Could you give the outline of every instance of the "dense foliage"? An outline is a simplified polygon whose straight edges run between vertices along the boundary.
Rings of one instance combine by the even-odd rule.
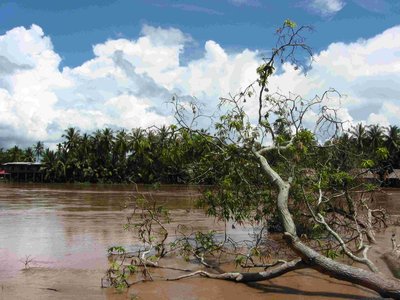
[[[62,137],[64,141],[58,144],[56,149],[52,150],[48,148],[44,149],[43,143],[39,142],[33,147],[22,149],[16,146],[10,149],[0,151],[0,163],[18,161],[33,162],[37,160],[41,160],[45,182],[85,182],[118,183],[130,182],[143,183],[177,183],[188,182],[191,175],[198,166],[198,161],[213,151],[204,140],[189,135],[183,130],[177,130],[175,126],[143,129],[135,129],[130,132],[124,130],[114,131],[108,128],[102,130],[98,130],[92,134],[81,133],[77,128],[68,128]]]
[[[43,165],[44,179],[48,182],[92,182],[115,183],[133,182],[142,183],[206,183],[211,184],[219,182],[226,187],[238,185],[237,179],[246,177],[255,187],[265,182],[252,155],[239,149],[234,145],[221,151],[215,143],[210,143],[200,131],[196,136],[172,125],[168,127],[145,129],[135,129],[129,132],[124,130],[114,131],[108,128],[90,134],[82,133],[76,128],[66,128],[62,142],[53,150],[44,147],[42,141],[24,149],[15,146],[6,150],[0,148],[0,163],[21,161],[26,162],[42,161]],[[326,148],[323,155],[328,156],[338,169],[348,171],[353,168],[370,169],[382,179],[394,169],[400,168],[400,128],[396,126],[385,127],[377,125],[368,125],[357,124],[335,141],[340,147]],[[245,195],[250,198],[255,196],[249,190]],[[299,160],[298,154],[291,159]],[[238,195],[231,195],[233,200]],[[271,157],[272,164],[275,159]]]

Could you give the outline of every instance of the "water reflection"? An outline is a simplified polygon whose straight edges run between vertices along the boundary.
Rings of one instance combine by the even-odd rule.
[[[39,266],[62,268],[105,268],[107,262],[105,254],[108,247],[118,244],[127,245],[132,244],[132,233],[123,230],[123,225],[129,212],[129,204],[133,197],[135,187],[122,185],[114,186],[50,185],[23,185],[1,184],[0,189],[0,263],[2,267],[0,271],[0,280],[15,275],[23,266],[20,260],[29,255],[34,258],[34,263]],[[172,209],[179,207],[176,211],[176,219],[187,223],[187,210],[193,207],[194,200],[199,196],[199,192],[196,188],[171,186],[163,187],[156,192],[149,187],[141,186],[140,190],[150,197]],[[206,227],[203,212],[198,212],[188,221],[196,223],[196,227]]]

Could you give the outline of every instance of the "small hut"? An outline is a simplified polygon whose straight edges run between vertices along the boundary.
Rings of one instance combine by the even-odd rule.
[[[43,174],[40,169],[43,164],[36,162],[9,162],[4,164],[3,162],[2,167],[5,173],[11,181],[24,182],[43,182]]]

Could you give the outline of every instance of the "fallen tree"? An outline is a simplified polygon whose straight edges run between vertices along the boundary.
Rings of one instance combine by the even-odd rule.
[[[173,240],[169,239],[167,230],[163,224],[167,217],[155,206],[151,209],[143,207],[132,223],[145,247],[133,256],[136,260],[131,260],[130,265],[140,266],[145,277],[151,280],[147,268],[158,267],[160,259],[173,252],[177,252],[186,258],[195,257],[204,267],[212,269],[213,265],[207,260],[218,252],[235,258],[236,263],[244,268],[264,268],[264,271],[220,273],[201,270],[191,272],[168,280],[177,280],[197,275],[217,279],[239,282],[252,282],[274,278],[297,269],[311,268],[335,278],[351,282],[375,291],[383,297],[400,299],[400,281],[382,274],[368,256],[368,251],[375,243],[375,231],[386,224],[386,212],[378,207],[372,207],[371,202],[380,187],[363,180],[363,168],[373,163],[371,159],[348,147],[345,123],[339,117],[340,106],[335,104],[341,95],[332,89],[310,99],[305,99],[298,95],[270,92],[268,88],[268,81],[280,63],[287,62],[297,69],[304,61],[297,58],[300,52],[311,54],[311,49],[306,45],[302,34],[309,27],[297,27],[295,23],[287,20],[277,31],[278,41],[270,57],[257,69],[258,79],[238,94],[221,99],[220,108],[221,113],[212,134],[197,128],[198,121],[205,116],[196,102],[181,102],[178,96],[173,99],[178,127],[188,133],[202,138],[213,146],[214,150],[203,161],[192,164],[198,179],[204,176],[213,176],[218,183],[205,193],[202,204],[209,214],[225,221],[230,220],[240,224],[254,224],[261,228],[250,243],[239,245],[228,238],[216,238],[215,233],[184,233],[182,229]],[[267,229],[280,231],[294,258],[288,261],[282,260],[267,264],[263,258],[267,254],[265,243]],[[126,256],[124,252],[124,258],[114,274],[125,275],[124,263]],[[258,106],[256,117],[248,113],[254,105]],[[385,151],[377,149],[379,155],[385,156]],[[125,285],[130,285],[124,276]]]

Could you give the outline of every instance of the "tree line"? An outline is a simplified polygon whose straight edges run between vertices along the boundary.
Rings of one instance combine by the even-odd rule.
[[[187,183],[192,182],[196,183],[211,184],[216,182],[222,171],[227,165],[222,163],[217,167],[221,158],[215,143],[211,143],[204,139],[201,132],[196,135],[190,134],[174,125],[158,128],[154,127],[146,129],[114,130],[108,128],[97,130],[91,134],[81,133],[79,129],[72,127],[65,130],[62,136],[63,141],[57,144],[56,149],[45,148],[44,143],[40,141],[30,147],[24,149],[17,146],[7,149],[0,148],[0,162],[41,162],[45,182],[81,182],[104,183]],[[370,169],[382,177],[394,169],[400,168],[400,128],[394,124],[387,127],[376,125],[364,125],[360,123],[354,126],[331,143],[340,144],[341,153],[336,153],[338,163],[341,169],[362,168]]]
[[[179,183],[188,182],[198,163],[206,154],[212,151],[203,140],[187,134],[184,130],[177,130],[176,126],[172,125],[159,128],[135,129],[129,131],[106,128],[102,130],[97,130],[91,134],[81,133],[79,129],[71,127],[65,130],[62,136],[63,141],[57,144],[56,149],[45,148],[42,142],[37,142],[34,146],[23,149],[16,146],[6,150],[0,148],[0,162],[42,162],[41,170],[44,174],[44,181],[49,182],[81,182],[104,183]]]

